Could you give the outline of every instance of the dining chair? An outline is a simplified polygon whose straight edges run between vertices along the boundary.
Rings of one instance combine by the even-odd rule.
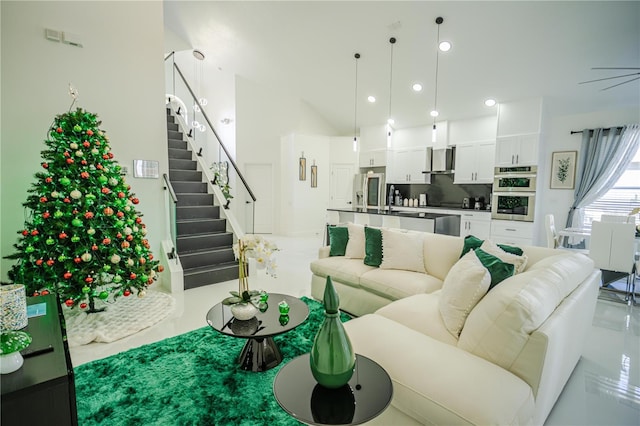
[[[601,221],[604,222],[630,223],[635,223],[635,216],[629,215],[630,216],[624,215],[614,215],[602,214],[601,217]]]
[[[558,248],[560,244],[559,243],[559,236],[556,230],[554,218],[554,214],[547,214],[545,217],[545,228],[547,240],[547,248]]]
[[[630,223],[597,221],[593,221],[591,231],[589,255],[593,260],[596,268],[606,271],[610,271],[622,273],[627,275],[627,281],[626,290],[622,292],[625,296],[625,302],[635,305],[635,223]],[[600,288],[604,290],[616,292],[621,291],[605,287]]]

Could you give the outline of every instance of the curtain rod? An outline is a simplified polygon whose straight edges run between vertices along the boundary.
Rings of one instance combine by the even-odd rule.
[[[609,130],[614,129],[619,130],[623,129],[623,126],[616,126],[618,127],[603,128],[603,130]],[[576,134],[583,133],[582,129],[581,131],[570,131],[570,133],[571,135]],[[589,129],[590,134],[592,131],[593,133],[593,129]]]

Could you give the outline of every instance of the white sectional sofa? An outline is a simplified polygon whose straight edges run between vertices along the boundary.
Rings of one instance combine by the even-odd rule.
[[[467,273],[475,268],[475,253],[460,259],[464,238],[425,233],[421,237],[424,272],[366,266],[362,259],[328,255],[329,247],[321,247],[319,259],[312,262],[312,295],[321,301],[327,275],[331,277],[340,296],[341,308],[359,317],[344,324],[356,352],[372,359],[384,367],[393,380],[395,392],[389,412],[395,412],[408,423],[444,425],[463,424],[487,425],[494,424],[543,424],[578,361],[593,318],[601,272],[595,269],[591,260],[582,254],[537,247],[522,247],[526,261],[519,272],[505,279],[486,293],[473,285]],[[476,299],[469,301],[465,285]],[[407,245],[398,249],[406,256]],[[386,247],[383,256],[389,255],[390,247]]]

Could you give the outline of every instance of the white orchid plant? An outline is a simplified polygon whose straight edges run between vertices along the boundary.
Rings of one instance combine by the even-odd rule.
[[[275,261],[274,254],[278,249],[277,245],[260,235],[250,234],[246,234],[234,244],[233,249],[235,257],[238,261],[239,273],[239,290],[230,292],[232,296],[223,300],[224,304],[231,305],[241,303],[251,303],[252,299],[259,296],[260,292],[256,290],[249,290],[248,277],[248,259],[255,259],[257,269],[266,269],[267,276],[276,277],[275,271],[277,266]]]

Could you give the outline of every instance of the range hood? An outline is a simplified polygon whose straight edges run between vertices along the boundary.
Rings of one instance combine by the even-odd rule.
[[[450,174],[454,173],[455,148],[431,148],[431,173]]]

